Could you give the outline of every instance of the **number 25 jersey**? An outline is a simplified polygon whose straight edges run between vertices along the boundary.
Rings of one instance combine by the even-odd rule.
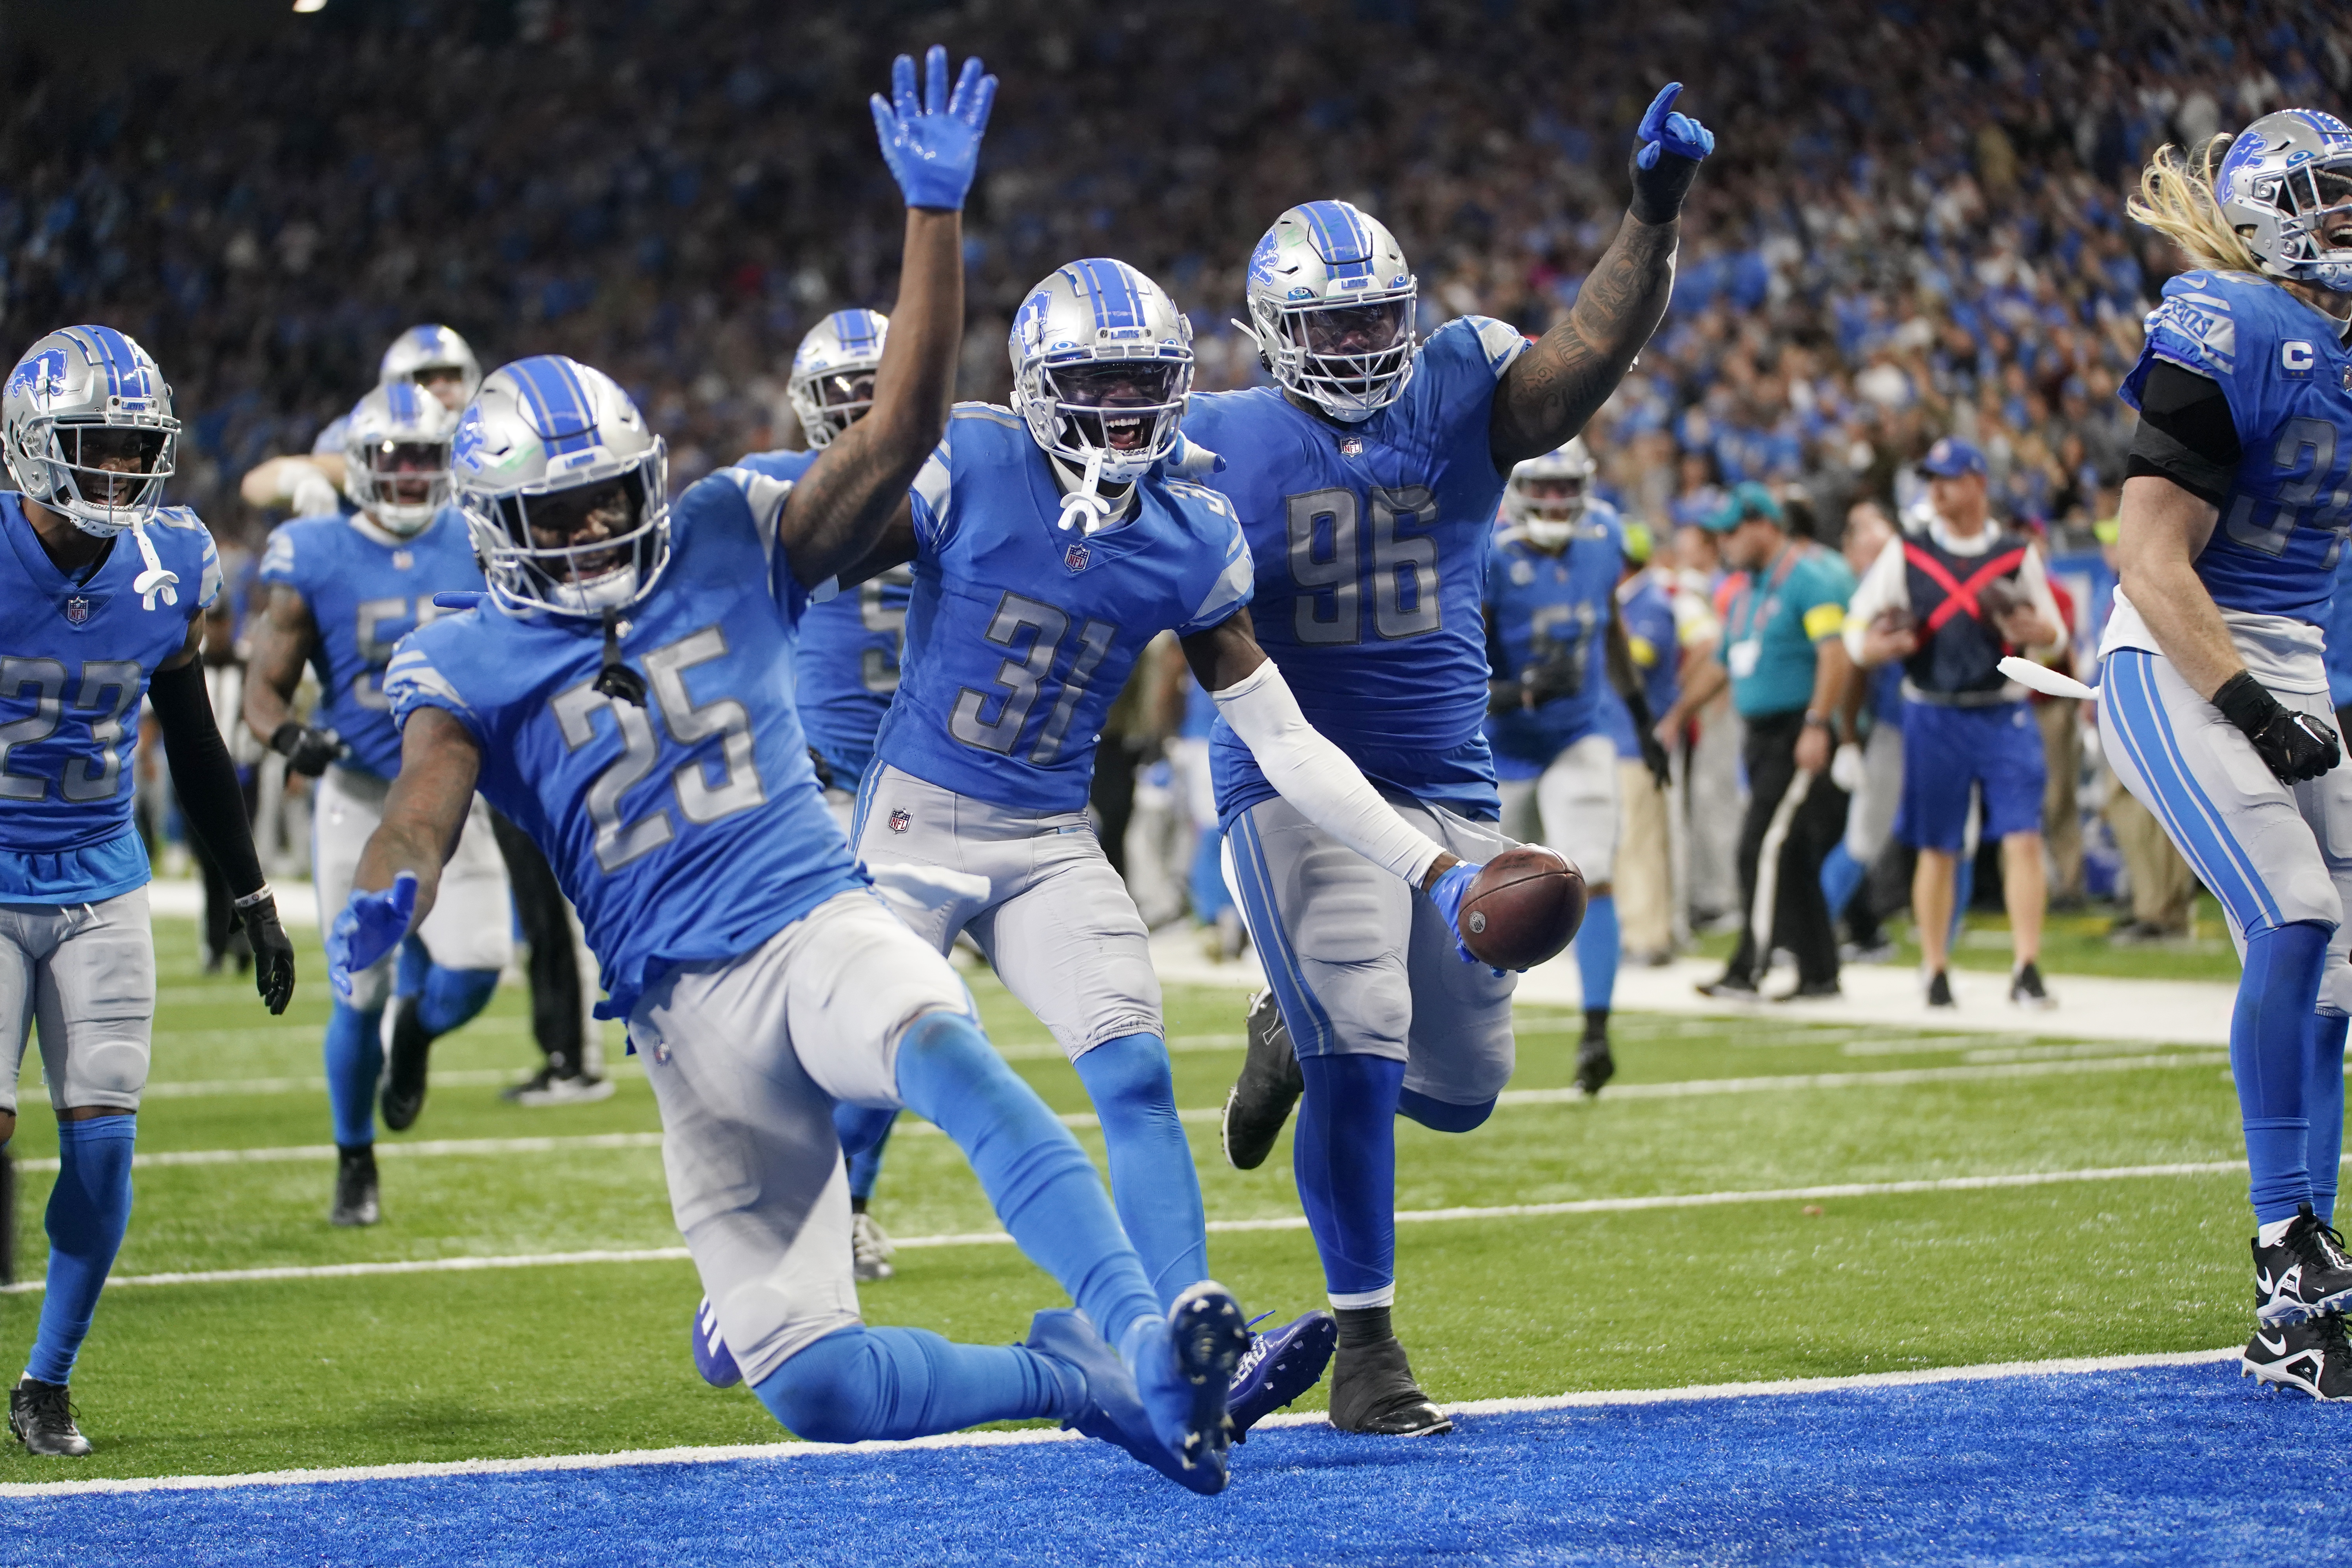
[[[1360,424],[1339,426],[1295,406],[1275,387],[1194,395],[1183,425],[1186,437],[1224,458],[1224,469],[1204,480],[1234,502],[1246,533],[1257,573],[1252,616],[1258,641],[1278,666],[1311,724],[1342,748],[1371,781],[1478,817],[1497,814],[1494,770],[1482,732],[1488,674],[1481,609],[1488,550],[1505,479],[1490,455],[1489,419],[1497,381],[1528,343],[1514,328],[1486,317],[1463,317],[1442,327],[1423,345],[1400,399]],[[1220,816],[1230,816],[1276,795],[1239,739],[1221,721],[1212,742]]]
[[[598,1016],[626,1018],[639,994],[672,965],[745,953],[835,893],[866,884],[819,793],[792,694],[795,627],[807,601],[775,538],[788,484],[731,468],[692,485],[671,508],[672,554],[656,588],[617,623],[624,661],[646,679],[644,708],[594,689],[602,662],[601,624],[583,617],[509,615],[487,604],[435,620],[402,640],[384,681],[400,724],[423,706],[443,709],[466,727],[481,749],[480,793],[538,842],[582,917],[611,996]]]

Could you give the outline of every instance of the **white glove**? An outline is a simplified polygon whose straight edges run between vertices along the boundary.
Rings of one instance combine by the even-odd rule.
[[[1864,748],[1858,742],[1849,742],[1842,744],[1835,750],[1829,771],[1832,783],[1839,789],[1850,795],[1859,793],[1866,777],[1866,769]]]
[[[334,515],[339,510],[339,494],[333,483],[314,468],[300,476],[291,487],[290,500],[293,515],[301,517]]]

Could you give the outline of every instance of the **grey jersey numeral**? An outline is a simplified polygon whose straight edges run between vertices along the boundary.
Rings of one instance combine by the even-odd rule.
[[[2239,544],[2274,557],[2283,555],[2297,528],[2319,528],[2333,534],[2322,565],[2332,570],[2337,563],[2347,530],[2352,530],[2352,489],[2339,488],[2327,494],[2338,455],[2337,430],[2329,421],[2305,416],[2288,419],[2282,426],[2273,452],[2273,468],[2296,477],[2281,481],[2267,524],[2255,521],[2256,498],[2240,494],[2230,510],[2224,525],[2229,537]]]
[[[870,633],[889,635],[893,642],[888,653],[871,646],[861,652],[861,683],[866,692],[879,696],[894,695],[900,682],[907,607],[903,605],[892,609],[883,600],[887,586],[906,586],[911,578],[902,566],[859,584],[857,591],[861,624]]]
[[[61,662],[40,658],[0,657],[0,700],[19,697],[29,688],[35,692],[35,711],[26,717],[0,725],[0,798],[36,802],[46,795],[47,781],[41,777],[9,772],[7,765],[10,752],[17,746],[36,744],[47,739],[57,730],[62,712],[61,694],[67,677]]]
[[[110,799],[119,791],[122,762],[121,742],[126,732],[125,717],[140,697],[142,668],[135,660],[86,662],[75,702],[76,710],[95,712],[104,708],[103,716],[91,719],[91,740],[100,750],[96,768],[89,758],[69,759],[65,767],[60,791],[65,799],[78,803]],[[115,693],[110,708],[101,700],[110,689]]]
[[[984,635],[990,643],[1011,649],[1027,629],[1036,634],[1024,658],[1004,659],[996,677],[999,691],[962,688],[950,717],[950,732],[960,742],[1010,757],[1070,627],[1069,616],[1059,608],[1006,591]],[[1090,618],[1079,629],[1079,646],[1053,707],[1026,760],[1035,766],[1048,766],[1060,756],[1076,706],[1090,688],[1092,678],[1116,640],[1117,626]],[[989,703],[1002,700],[994,721],[982,720]]]
[[[1400,535],[1400,527],[1426,527],[1435,522],[1433,495],[1426,486],[1370,489],[1370,562],[1361,560],[1360,504],[1353,489],[1333,487],[1286,498],[1286,552],[1296,594],[1292,636],[1304,646],[1346,646],[1362,641],[1361,605],[1369,573],[1374,634],[1382,640],[1399,640],[1433,633],[1441,627],[1437,541],[1426,533]]]

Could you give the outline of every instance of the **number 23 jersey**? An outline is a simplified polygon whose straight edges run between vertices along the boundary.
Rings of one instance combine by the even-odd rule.
[[[433,621],[401,641],[384,682],[400,724],[423,706],[446,710],[472,733],[483,754],[478,791],[539,843],[582,917],[611,996],[598,1016],[626,1018],[638,995],[674,963],[726,959],[749,951],[835,893],[866,884],[818,791],[792,693],[793,643],[806,598],[775,540],[788,484],[732,468],[698,480],[671,508],[672,555],[656,588],[618,623],[624,661],[646,679],[644,708],[597,692],[603,632],[594,619],[506,614],[487,604]]]
[[[1482,610],[1487,554],[1505,479],[1490,454],[1489,426],[1495,387],[1528,342],[1513,327],[1486,317],[1461,317],[1431,334],[1398,401],[1358,425],[1337,425],[1296,407],[1275,387],[1194,395],[1183,425],[1186,437],[1224,458],[1225,468],[1204,481],[1230,499],[1240,515],[1257,569],[1253,616],[1258,642],[1280,668],[1309,722],[1348,753],[1371,780],[1472,816],[1492,817],[1497,810],[1492,763],[1482,733],[1488,675]],[[1221,721],[1213,741],[1220,816],[1226,818],[1276,794],[1237,738]]]

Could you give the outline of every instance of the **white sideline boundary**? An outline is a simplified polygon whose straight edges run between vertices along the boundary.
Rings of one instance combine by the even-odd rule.
[[[1393,1216],[1399,1225],[1459,1223],[1796,1201],[1844,1199],[2128,1180],[2231,1174],[2247,1169],[2242,1160],[2053,1171],[1694,1194],[1612,1197],[1540,1204],[1400,1211]],[[688,1261],[688,1249],[677,1247],[482,1257],[469,1257],[120,1276],[108,1279],[107,1289],[356,1278],[383,1275],[473,1271],[587,1264]],[[995,1231],[895,1238],[896,1248],[913,1249],[1012,1243],[1011,1235]],[[1208,1222],[1206,1230],[1216,1235],[1307,1229],[1303,1215]],[[27,1280],[0,1289],[0,1294],[31,1294],[44,1290],[45,1280]]]
[[[840,1445],[791,1442],[760,1445],[689,1447],[523,1458],[466,1460],[252,1473],[0,1484],[0,1498],[31,1498],[254,1488],[485,1475],[552,1473],[648,1466],[707,1464],[751,1459],[807,1460],[938,1449],[1011,1447],[1086,1440],[1075,1432],[1032,1430],[961,1433],[916,1439]],[[2011,1362],[1843,1376],[1636,1390],[1583,1392],[1553,1396],[1509,1398],[1449,1404],[1447,1413],[1461,1416],[1641,1406],[1691,1402],[1899,1388],[2022,1377],[2075,1375],[2226,1363],[2242,1352],[2232,1346],[2207,1351]],[[1327,1419],[1318,1413],[1278,1414],[1259,1424],[1259,1430],[1319,1425]]]

